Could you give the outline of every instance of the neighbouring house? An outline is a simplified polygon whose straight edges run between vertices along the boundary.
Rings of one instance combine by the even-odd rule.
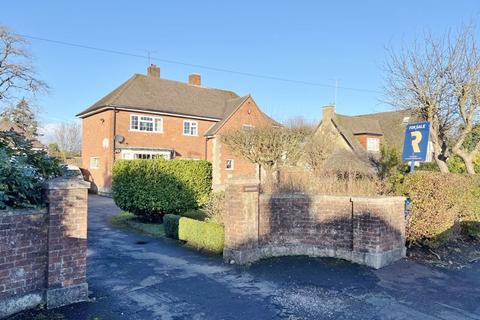
[[[327,136],[334,146],[332,156],[326,161],[326,168],[338,169],[346,171],[355,171],[369,174],[374,172],[374,168],[370,159],[380,156],[381,144],[385,144],[395,148],[400,152],[402,152],[406,124],[415,122],[415,117],[407,110],[384,112],[353,116],[349,116],[337,114],[334,106],[325,106],[323,109],[323,115],[322,120],[316,130],[316,135],[323,135]],[[429,150],[427,162],[432,161],[433,154]]]
[[[82,139],[82,160],[83,168],[89,171],[90,180],[100,193],[111,193],[112,167],[115,160],[122,159],[149,159],[162,156],[167,159],[205,159],[212,163],[214,189],[221,189],[229,176],[259,176],[258,167],[248,161],[234,155],[220,142],[219,135],[229,130],[244,129],[277,124],[274,120],[263,113],[250,95],[240,96],[231,91],[209,88],[202,85],[200,74],[190,74],[187,83],[160,78],[160,68],[152,64],[147,71],[147,75],[136,74],[90,107],[78,114],[82,121],[83,134]]]
[[[28,133],[17,125],[9,120],[5,118],[0,118],[0,131],[14,131],[22,135],[32,143],[32,149],[35,150],[45,150],[46,146],[41,143],[36,137]]]

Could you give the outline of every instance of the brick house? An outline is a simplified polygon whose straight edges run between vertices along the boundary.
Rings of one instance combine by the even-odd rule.
[[[323,115],[322,120],[316,130],[316,135],[327,135],[335,147],[333,154],[327,161],[327,166],[333,169],[352,170],[368,173],[374,172],[370,158],[379,156],[382,144],[388,145],[396,149],[401,153],[403,146],[405,128],[408,123],[415,122],[416,118],[407,110],[376,113],[354,116],[349,116],[337,114],[334,106],[325,106],[323,109]],[[432,153],[430,150],[427,162],[432,161]]]
[[[88,172],[89,179],[100,193],[109,193],[111,186],[111,172],[114,161],[118,159],[149,159],[162,156],[167,159],[205,159],[212,163],[214,189],[222,188],[226,179],[231,176],[258,176],[257,166],[235,156],[220,142],[219,135],[229,130],[257,127],[276,124],[276,122],[263,113],[250,95],[241,97],[230,91],[205,87],[201,83],[201,77],[197,74],[189,74],[188,84],[160,78],[160,69],[152,64],[147,71],[147,75],[136,74],[90,107],[78,114],[82,121],[83,134],[82,139],[82,159],[83,169]]]

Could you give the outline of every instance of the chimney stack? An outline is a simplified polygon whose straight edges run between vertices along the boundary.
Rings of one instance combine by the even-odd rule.
[[[147,75],[151,77],[158,78],[160,78],[160,68],[155,65],[156,64],[152,64],[148,67],[147,71]]]
[[[193,73],[189,75],[188,82],[190,85],[201,86],[201,78],[200,74]]]
[[[333,119],[335,112],[335,106],[333,105],[328,105],[323,107],[323,112],[322,121],[329,121]]]

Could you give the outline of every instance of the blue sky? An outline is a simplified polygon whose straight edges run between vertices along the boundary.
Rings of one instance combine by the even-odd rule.
[[[340,87],[364,89],[369,91],[338,89],[337,111],[346,114],[359,114],[389,110],[389,106],[382,104],[383,65],[386,47],[399,47],[429,30],[438,35],[479,18],[480,2],[463,0],[455,1],[234,1],[79,1],[16,1],[3,2],[0,14],[0,22],[21,34],[144,55],[150,50],[153,57],[251,73],[331,85],[338,79]],[[51,86],[50,94],[39,97],[40,117],[44,123],[73,120],[75,114],[92,104],[127,79],[134,73],[146,73],[147,59],[105,53],[34,40],[30,40],[39,76]],[[280,120],[299,115],[315,121],[320,119],[322,105],[334,102],[334,88],[263,79],[152,60],[160,66],[162,78],[186,81],[190,72],[199,72],[205,86],[230,89],[241,95],[250,94],[267,113]]]

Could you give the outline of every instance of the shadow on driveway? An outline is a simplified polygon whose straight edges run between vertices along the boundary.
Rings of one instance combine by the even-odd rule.
[[[480,262],[463,271],[452,271],[435,269],[404,260],[382,269],[375,270],[340,260],[325,258],[289,257],[265,260],[248,267],[222,264],[221,257],[204,255],[179,246],[177,242],[167,239],[157,239],[113,228],[106,223],[108,217],[120,211],[109,198],[90,196],[89,202],[88,275],[91,301],[58,309],[48,314],[64,319],[109,319],[301,319],[480,319]]]

